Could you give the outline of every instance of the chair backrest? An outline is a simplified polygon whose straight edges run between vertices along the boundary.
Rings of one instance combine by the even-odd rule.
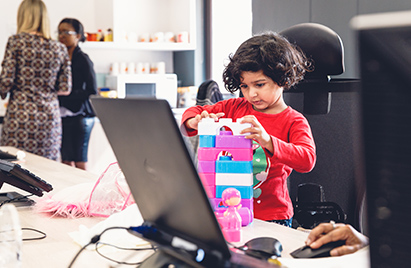
[[[307,73],[304,80],[293,89],[304,92],[304,113],[309,114],[327,114],[330,110],[331,103],[330,82],[330,75],[339,75],[343,73],[345,69],[344,64],[344,49],[342,40],[337,33],[328,27],[317,23],[302,23],[283,30],[279,33],[284,36],[292,43],[296,45],[313,61],[314,67],[314,71]]]
[[[339,35],[330,28],[324,25],[316,23],[301,23],[281,31],[280,34],[284,36],[292,43],[298,45],[305,54],[314,61],[315,68],[313,72],[305,74],[305,80],[328,80],[328,75],[339,75],[343,73],[345,69],[344,64],[344,52],[343,43]]]
[[[291,198],[296,202],[298,185],[302,183],[314,183],[322,185],[325,193],[328,198],[327,202],[332,202],[340,206],[347,216],[347,222],[358,228],[358,213],[355,174],[356,164],[354,156],[355,138],[355,121],[359,118],[358,95],[360,82],[354,79],[338,79],[329,77],[344,73],[344,48],[341,38],[331,29],[323,25],[315,23],[302,23],[279,32],[293,43],[300,47],[303,52],[314,61],[314,71],[307,74],[305,79],[295,87],[284,93],[286,103],[304,114],[309,122],[312,130],[317,149],[317,164],[311,173],[301,174],[294,171],[290,176],[289,181]],[[334,215],[342,215],[337,208]],[[325,212],[327,208],[322,207],[320,211]]]

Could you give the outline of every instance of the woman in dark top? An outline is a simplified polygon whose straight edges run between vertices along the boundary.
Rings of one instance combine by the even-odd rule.
[[[97,93],[95,74],[93,67],[93,63],[90,59],[87,54],[83,53],[77,43],[85,40],[83,25],[77,19],[71,18],[65,18],[60,23],[58,27],[59,41],[66,45],[72,64],[72,90],[71,94],[67,96],[59,97],[60,107],[60,112],[62,117],[63,129],[63,135],[61,152],[63,163],[80,168],[85,170],[87,161],[88,145],[91,131],[94,125],[94,120],[95,114],[89,100],[89,96]]]

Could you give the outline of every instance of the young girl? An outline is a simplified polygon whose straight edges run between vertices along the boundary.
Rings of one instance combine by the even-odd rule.
[[[251,133],[245,137],[258,143],[261,151],[254,154],[254,173],[259,172],[254,178],[254,217],[266,221],[271,221],[291,227],[293,208],[289,195],[287,185],[287,179],[293,169],[299,172],[308,172],[313,169],[316,159],[315,146],[310,127],[305,117],[301,114],[287,105],[283,98],[283,91],[290,88],[302,80],[306,71],[311,71],[311,65],[302,52],[291,44],[283,37],[275,33],[266,33],[251,38],[244,42],[230,59],[229,63],[224,71],[223,78],[226,89],[232,93],[240,89],[244,97],[225,100],[212,105],[191,107],[184,112],[182,119],[182,124],[185,128],[189,136],[197,135],[198,122],[203,118],[211,117],[217,119],[221,117],[232,118],[234,122],[241,118],[241,123],[251,123],[251,128],[244,129],[242,133]],[[255,159],[259,155],[263,155],[263,159]],[[262,164],[267,166],[261,168]]]
[[[65,18],[58,24],[59,41],[67,47],[68,52],[72,65],[72,91],[69,96],[59,96],[60,111],[62,119],[63,130],[61,154],[63,163],[82,169],[86,170],[89,139],[94,123],[95,114],[89,100],[90,95],[97,94],[97,88],[94,68],[93,63],[88,56],[79,48],[78,43],[85,41],[84,28],[80,21],[74,18]]]

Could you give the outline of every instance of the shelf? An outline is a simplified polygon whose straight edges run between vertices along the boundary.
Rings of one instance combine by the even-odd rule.
[[[132,43],[126,42],[96,42],[88,41],[90,42],[80,43],[81,48],[90,49],[107,49],[111,50],[115,49],[128,50],[138,50],[161,51],[184,51],[195,50],[195,45],[188,43],[165,43],[167,42],[159,43],[155,43],[149,42],[145,43],[141,42]]]

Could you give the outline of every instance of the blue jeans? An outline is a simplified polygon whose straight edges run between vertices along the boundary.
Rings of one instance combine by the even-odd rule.
[[[79,115],[80,116],[68,117],[62,117],[63,132],[62,139],[61,156],[63,161],[87,162],[88,147],[91,131],[94,125],[95,117],[86,117]]]
[[[266,222],[271,222],[276,223],[281,225],[286,226],[291,228],[292,226],[292,217],[291,219],[277,220],[270,220]]]

